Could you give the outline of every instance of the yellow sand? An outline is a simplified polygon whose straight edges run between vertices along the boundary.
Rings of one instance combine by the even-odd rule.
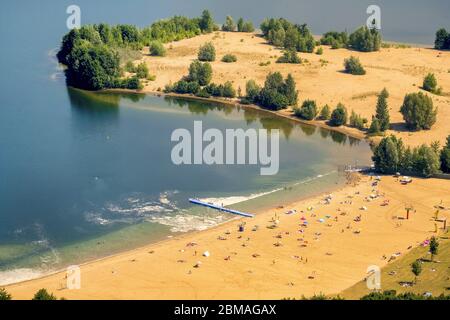
[[[156,81],[150,83],[145,87],[144,92],[153,92],[164,88],[166,84],[175,82],[188,73],[189,64],[197,58],[198,47],[211,40],[216,47],[217,59],[212,64],[214,73],[213,82],[218,83],[232,81],[236,89],[240,87],[245,94],[245,83],[252,78],[262,85],[268,73],[278,71],[285,75],[292,73],[298,85],[300,103],[306,99],[315,99],[320,107],[326,104],[333,108],[340,102],[344,103],[349,111],[353,110],[370,120],[375,111],[377,95],[385,86],[390,91],[389,104],[393,131],[388,131],[403,138],[407,144],[414,146],[435,141],[443,143],[450,132],[450,58],[450,52],[440,51],[424,48],[397,48],[383,49],[379,52],[367,53],[355,52],[345,49],[333,50],[323,45],[324,55],[301,53],[300,58],[309,61],[299,65],[274,63],[281,54],[281,51],[267,44],[264,39],[254,34],[218,32],[168,44],[167,57],[149,57],[147,48],[143,51],[148,55],[144,57],[152,74],[156,75]],[[406,130],[402,116],[399,111],[406,94],[421,91],[423,79],[430,71],[435,74],[439,84],[447,95],[439,96],[428,93],[433,99],[435,106],[439,108],[438,121],[431,130],[411,133]],[[367,72],[366,76],[355,76],[342,73],[344,60],[352,55],[359,57]],[[229,53],[234,54],[239,58],[237,63],[221,63],[222,56]],[[267,61],[272,63],[268,66],[258,66]]]
[[[403,186],[393,177],[384,177],[379,187],[372,188],[373,180],[364,176],[359,184],[347,186],[333,194],[331,204],[323,204],[324,195],[259,214],[256,218],[240,220],[246,222],[246,232],[238,233],[238,220],[215,228],[131,251],[82,266],[82,290],[65,290],[65,273],[60,273],[44,278],[6,287],[15,299],[30,299],[39,288],[46,288],[59,297],[70,299],[279,299],[319,293],[331,294],[338,293],[364,278],[368,265],[384,266],[392,254],[399,252],[403,255],[412,247],[434,234],[435,223],[432,219],[435,210],[433,206],[442,202],[445,207],[450,207],[450,181],[415,179],[411,185]],[[405,217],[405,206],[413,206],[415,211],[408,220],[398,219]],[[272,218],[278,215],[279,223],[277,228],[270,229]],[[309,223],[309,228],[301,228],[301,217],[305,217]],[[450,210],[442,210],[440,216],[450,218]],[[381,195],[372,201],[365,201],[371,195]],[[296,214],[286,215],[287,210],[296,209]],[[210,251],[210,257],[201,257],[205,251]],[[390,201],[389,206],[380,206],[386,200]],[[202,262],[200,268],[193,268],[198,261]],[[358,222],[353,221],[360,214],[362,221]],[[259,225],[258,231],[251,231],[254,225]],[[324,223],[318,222],[320,218],[326,219]],[[310,205],[314,207],[311,211],[306,210]],[[364,205],[368,210],[360,210]],[[198,245],[186,246],[194,242]]]

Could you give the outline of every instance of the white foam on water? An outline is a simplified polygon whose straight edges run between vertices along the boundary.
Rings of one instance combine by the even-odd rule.
[[[171,232],[176,233],[184,233],[192,231],[202,231],[214,227],[230,220],[228,218],[222,215],[214,216],[203,216],[184,214],[180,214],[173,216],[157,216],[149,218],[148,221],[158,223],[162,225],[169,226]]]
[[[44,271],[27,268],[19,268],[15,269],[3,271],[0,271],[0,286],[5,286],[11,284],[39,278],[51,273],[51,271]]]
[[[261,197],[277,192],[283,190],[283,188],[278,188],[267,192],[252,194],[248,196],[234,196],[218,198],[206,198],[198,199],[201,201],[209,203],[213,203],[215,205],[222,206],[227,206],[243,202]]]

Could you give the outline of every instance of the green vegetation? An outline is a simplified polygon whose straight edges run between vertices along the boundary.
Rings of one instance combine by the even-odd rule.
[[[440,236],[436,236],[440,248],[438,256],[439,263],[431,261],[429,252],[431,246],[419,246],[409,251],[401,257],[390,263],[381,270],[382,288],[389,291],[370,293],[365,280],[359,282],[339,294],[342,296],[349,299],[358,299],[364,295],[366,299],[379,300],[386,300],[415,299],[419,300],[450,299],[450,290],[448,278],[449,276],[448,271],[450,267],[450,242],[449,233],[448,231]],[[419,281],[412,286],[405,286],[405,284],[412,284],[414,275],[411,272],[411,264],[418,260],[421,262],[422,268]],[[435,298],[428,297],[431,293]],[[423,295],[428,292],[427,296]]]
[[[356,114],[352,109],[352,112],[349,121],[350,126],[354,127],[360,130],[362,130],[366,128],[366,123],[367,125],[368,121],[366,118],[364,118],[358,114]]]
[[[240,32],[248,32],[246,33],[254,32],[255,29],[253,23],[250,21],[244,21],[244,19],[243,18],[239,18],[237,25],[237,31]]]
[[[428,96],[423,94],[422,92],[417,93],[407,94],[404,99],[403,105],[402,105],[400,110],[407,125],[409,129],[416,130],[425,130],[430,129],[435,124],[437,115],[437,109],[434,108],[432,99]]]
[[[2,301],[11,300],[12,298],[12,297],[4,288],[0,288],[0,301]]]
[[[368,131],[369,135],[374,136],[378,135],[382,135],[383,131],[382,133],[380,122],[376,117],[373,117],[372,120],[372,122],[370,126]]]
[[[165,49],[163,44],[159,41],[152,41],[150,44],[149,49],[150,55],[153,56],[160,56],[162,57],[166,55],[166,49]]]
[[[301,63],[301,59],[298,56],[296,51],[294,50],[288,50],[284,51],[282,56],[277,59],[277,63],[282,63],[299,64]]]
[[[277,19],[272,18],[270,19],[265,19],[260,26],[264,37],[269,43],[269,44],[289,50],[295,50],[299,52],[307,52],[311,53],[314,52],[315,45],[315,41],[306,24],[301,25],[293,24],[285,19],[281,18]]]
[[[366,73],[360,61],[357,57],[351,56],[351,57],[347,59],[346,58],[344,62],[345,72],[354,75],[365,75]]]
[[[322,109],[320,113],[319,119],[322,120],[326,121],[330,119],[331,115],[331,110],[327,103]]]
[[[322,47],[320,47],[316,50],[316,54],[319,55],[323,55],[323,51],[324,52]]]
[[[405,147],[402,140],[394,136],[390,136],[383,139],[374,149],[374,154],[372,158],[375,164],[375,169],[379,172],[389,174],[400,172],[404,174],[418,175],[428,177],[439,172],[440,164],[439,156],[435,149],[427,145],[423,145],[412,149],[410,147],[406,148]]]
[[[430,240],[429,249],[430,247],[431,260],[433,263],[434,259],[434,255],[435,257],[438,253],[439,244],[436,238],[436,237],[433,236]]]
[[[224,84],[217,85],[215,84],[210,84],[204,88],[206,93],[207,93],[211,96],[220,97],[231,98],[235,98],[236,96],[236,91],[233,87],[232,83],[228,81]]]
[[[187,81],[192,82],[196,82],[201,86],[205,86],[209,84],[212,78],[212,73],[213,73],[211,65],[208,63],[202,63],[198,61],[195,61],[191,63],[189,70],[189,74],[187,78]]]
[[[377,120],[379,127],[379,131],[383,132],[389,129],[390,125],[390,121],[389,110],[387,100],[388,96],[389,98],[389,93],[385,87],[378,96],[375,119]]]
[[[438,86],[437,80],[434,74],[433,73],[429,73],[424,79],[423,84],[423,89],[426,91],[436,94],[440,95],[442,92],[442,88],[438,88],[437,86]]]
[[[343,104],[339,103],[335,109],[333,111],[331,115],[330,121],[330,125],[335,126],[341,126],[346,124],[348,119],[348,115],[346,107]]]
[[[435,49],[442,50],[449,50],[450,48],[450,33],[447,32],[446,29],[442,29],[444,28],[440,29],[436,32],[435,45]]]
[[[209,12],[204,10],[202,17],[193,19],[177,16],[169,19],[158,21],[146,28],[140,29],[131,25],[121,25],[111,26],[107,24],[87,25],[80,28],[71,30],[63,38],[60,50],[57,54],[58,61],[67,66],[66,77],[68,85],[87,90],[98,90],[112,88],[141,89],[142,85],[137,77],[122,79],[121,59],[119,52],[126,50],[140,50],[148,44],[151,48],[150,54],[162,55],[161,45],[153,43],[164,43],[193,37],[202,33],[212,32],[214,28],[214,23]]]
[[[450,134],[447,138],[447,142],[440,154],[441,168],[441,170],[445,173],[450,173]]]
[[[298,93],[295,82],[291,74],[289,74],[285,81],[279,71],[274,73],[270,73],[266,78],[265,85],[261,90],[253,80],[247,81],[247,94],[242,103],[254,103],[270,110],[279,110],[287,108],[290,105],[296,105],[297,103]]]
[[[32,300],[57,300],[57,298],[52,294],[48,293],[46,289],[40,289],[34,296]]]
[[[235,55],[231,54],[227,54],[222,58],[222,62],[228,63],[232,63],[237,62],[237,57]]]
[[[414,283],[417,283],[417,279],[421,273],[422,271],[422,266],[420,261],[418,259],[411,264],[411,271],[414,275],[415,276]]]
[[[312,100],[305,100],[300,108],[296,108],[294,109],[294,113],[296,116],[309,121],[314,120],[317,116],[318,112],[316,102]]]
[[[233,18],[231,16],[227,16],[226,19],[225,23],[222,26],[222,31],[232,32],[236,31],[236,24],[234,22]]]
[[[348,42],[348,48],[358,51],[366,52],[379,51],[381,44],[381,36],[379,32],[375,29],[370,29],[366,26],[362,26],[350,35]]]
[[[207,42],[207,43],[200,47],[198,55],[198,60],[201,61],[211,62],[215,61],[216,57],[216,51],[214,46],[211,42]]]
[[[348,36],[347,32],[339,32],[332,31],[325,33],[320,40],[321,45],[328,45],[332,47],[332,49],[346,48],[348,44]]]

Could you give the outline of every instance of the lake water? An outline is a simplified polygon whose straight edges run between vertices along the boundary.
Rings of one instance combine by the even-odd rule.
[[[184,232],[203,229],[234,218],[228,215],[190,206],[187,198],[197,197],[232,205],[233,208],[255,212],[313,194],[330,190],[343,180],[336,170],[340,164],[370,164],[370,148],[366,143],[322,129],[296,124],[284,119],[276,119],[266,113],[211,104],[139,95],[89,93],[67,88],[54,56],[65,27],[67,1],[14,1],[3,5],[0,15],[0,31],[3,43],[0,62],[0,216],[0,284],[26,279],[41,273],[159,240]],[[275,176],[260,176],[258,166],[174,166],[169,155],[173,146],[170,140],[171,132],[177,128],[192,129],[195,120],[201,120],[206,129],[261,128],[281,130],[280,149],[280,172]],[[136,1],[131,4],[107,1],[77,1],[82,8],[83,22],[131,23],[143,26],[157,19],[177,14],[195,15],[207,6],[221,19],[228,13],[237,14],[238,3],[231,1],[229,13],[222,5],[208,5],[209,1],[194,1],[192,5],[184,1]],[[273,15],[269,3],[263,2],[257,11],[242,6],[255,21]],[[290,18],[289,4],[296,8],[301,1],[287,1],[287,6],[274,11]],[[317,27],[319,33],[328,29],[327,23]],[[421,42],[423,34],[418,32],[413,42]],[[404,33],[405,37],[392,40],[408,40],[412,34]],[[437,8],[445,6],[444,2],[435,1]],[[335,18],[335,24],[341,27],[342,19]],[[308,17],[320,20],[318,14]],[[359,18],[349,23],[359,24]]]

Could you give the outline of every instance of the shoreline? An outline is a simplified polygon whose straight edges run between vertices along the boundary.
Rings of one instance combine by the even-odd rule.
[[[82,267],[87,266],[123,255],[129,253],[137,252],[144,249],[154,246],[164,245],[165,243],[173,241],[180,241],[185,238],[195,235],[195,234],[209,231],[213,231],[223,226],[228,225],[234,222],[247,221],[249,218],[230,216],[230,219],[217,224],[204,230],[192,230],[185,232],[181,232],[176,235],[169,234],[165,238],[140,245],[136,247],[126,249],[117,251],[117,252],[93,259],[87,259],[75,265]],[[299,202],[308,200],[331,193],[342,191],[346,186],[346,182],[342,181],[341,183],[331,184],[326,190],[314,192],[308,195],[301,196],[290,202],[285,206],[292,206]],[[67,263],[64,267],[60,267],[52,271],[44,272],[40,276],[33,278],[3,285],[0,285],[0,287],[7,287],[25,284],[38,280],[45,279],[60,274],[65,273],[67,268],[75,263]],[[255,216],[257,216],[265,213],[268,209],[257,209],[255,212]],[[17,268],[16,269],[6,270],[7,271],[11,271],[23,268]],[[33,268],[24,268],[25,269],[29,269],[35,271]],[[245,203],[247,200],[236,204]]]
[[[389,263],[380,256],[399,252],[403,255],[432,235],[431,228],[434,223],[428,219],[432,204],[443,198],[446,206],[450,208],[445,192],[450,185],[450,181],[443,183],[434,179],[416,179],[412,185],[399,187],[399,182],[389,176],[383,176],[381,185],[377,193],[381,198],[368,202],[364,199],[372,190],[371,181],[368,176],[361,176],[362,180],[358,184],[341,186],[334,190],[331,204],[323,204],[325,192],[280,207],[264,210],[251,220],[240,218],[234,219],[209,229],[185,234],[82,264],[82,291],[63,289],[64,271],[5,287],[16,299],[26,299],[34,294],[36,288],[44,287],[59,297],[74,299],[171,299],[179,300],[214,299],[278,299],[313,295],[314,293],[337,294],[364,278],[367,265],[376,264],[383,267]],[[404,211],[403,206],[406,201],[412,201],[417,210],[411,221],[395,222],[391,216]],[[296,231],[302,215],[312,222],[303,235]],[[339,221],[329,220],[328,224],[316,222],[313,212],[319,217],[326,214],[339,217]],[[264,227],[275,216],[282,222],[274,229]],[[234,228],[244,220],[248,225],[242,234]],[[361,223],[352,221],[356,214],[364,216]],[[384,198],[392,202],[386,207],[379,207]],[[254,223],[262,227],[257,231],[248,230]],[[200,257],[203,251],[211,252],[210,258]],[[192,268],[196,261],[203,261],[201,268]],[[294,214],[287,216],[286,211],[294,208],[298,211]],[[367,213],[358,209],[363,204],[369,208]],[[444,210],[441,215],[450,217],[449,210]],[[345,210],[346,214],[339,210],[343,206],[351,206]],[[352,205],[344,204],[353,196]],[[346,228],[347,224],[353,228],[342,233]],[[225,237],[229,241],[220,241],[220,237]],[[230,261],[223,260],[228,253]],[[314,207],[313,211],[306,210],[309,206]],[[223,281],[227,282],[227,287],[223,288]],[[188,243],[197,243],[192,248]],[[273,245],[280,242],[284,245]]]

